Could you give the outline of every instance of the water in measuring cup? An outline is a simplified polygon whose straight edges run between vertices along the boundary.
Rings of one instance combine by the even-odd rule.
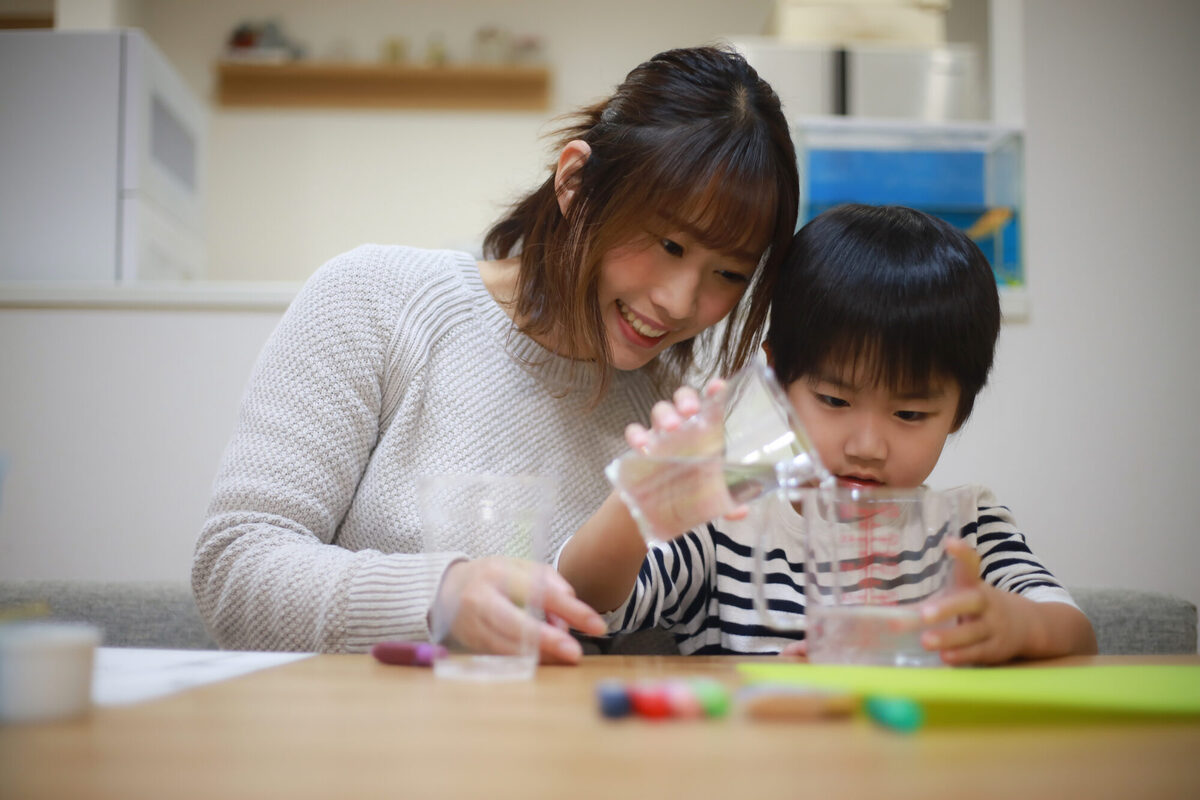
[[[929,627],[922,625],[917,604],[894,606],[814,606],[807,609],[808,660],[813,663],[929,667],[943,666],[939,652],[925,650],[920,643],[920,634]]]

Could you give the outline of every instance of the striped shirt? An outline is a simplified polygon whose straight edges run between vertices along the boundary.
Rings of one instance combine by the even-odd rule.
[[[778,620],[805,613],[805,584],[803,564],[803,520],[786,500],[777,494],[752,505],[748,518],[697,528],[672,541],[652,547],[642,565],[633,591],[622,606],[605,615],[610,634],[632,632],[658,626],[672,633],[682,654],[750,654],[777,653],[789,642],[804,639],[804,632],[779,630],[766,625],[755,608],[753,578],[757,530],[771,530],[771,543],[764,558],[764,593],[769,610]],[[963,527],[960,535],[980,554],[982,580],[1000,589],[1016,593],[1035,601],[1062,602],[1075,605],[1068,592],[1034,556],[1007,508],[998,504],[990,491],[980,486],[964,487],[975,495],[976,518]],[[927,548],[918,553],[904,554],[906,573],[896,582],[916,588],[927,565]]]

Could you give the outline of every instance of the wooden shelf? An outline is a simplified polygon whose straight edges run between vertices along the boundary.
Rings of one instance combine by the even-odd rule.
[[[232,107],[426,109],[465,110],[545,110],[549,104],[549,69],[538,66],[450,66],[428,67],[400,65],[367,65],[305,62],[274,64],[221,61],[217,63],[218,103]]]

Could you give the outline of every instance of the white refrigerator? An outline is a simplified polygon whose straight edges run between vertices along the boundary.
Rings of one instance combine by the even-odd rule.
[[[187,280],[203,277],[205,261],[203,207],[208,111],[152,42],[139,30],[94,31],[0,31],[0,281],[77,281],[115,283],[160,279]]]

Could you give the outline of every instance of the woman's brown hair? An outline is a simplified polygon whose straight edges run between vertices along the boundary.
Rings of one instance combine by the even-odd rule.
[[[643,235],[647,221],[655,219],[699,232],[702,245],[721,252],[749,251],[763,254],[753,282],[730,316],[713,362],[702,365],[702,372],[728,374],[744,364],[759,345],[780,263],[797,224],[798,178],[794,148],[778,97],[739,53],[723,47],[708,46],[666,51],[633,69],[609,99],[569,115],[556,133],[557,150],[576,138],[590,146],[590,155],[571,177],[572,199],[565,214],[560,211],[553,173],[491,228],[484,241],[485,257],[500,258],[521,254],[514,315],[525,334],[550,337],[565,353],[590,354],[598,371],[597,398],[608,385],[612,369],[597,294],[600,260],[607,251]],[[712,328],[696,338],[675,344],[660,356],[659,376],[664,385],[676,385],[693,365],[698,349],[711,353]]]

